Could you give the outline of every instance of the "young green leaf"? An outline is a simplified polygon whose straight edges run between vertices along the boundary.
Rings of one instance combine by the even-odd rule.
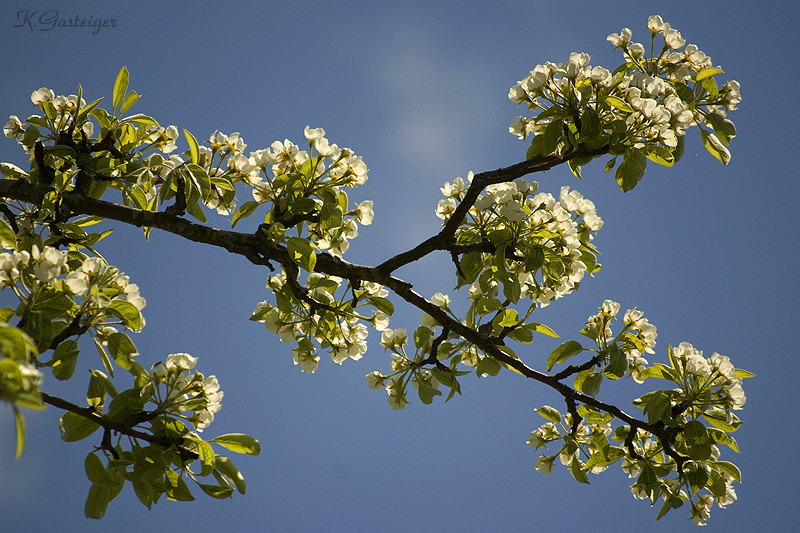
[[[698,461],[705,460],[711,457],[711,440],[707,428],[700,422],[695,420],[689,422],[683,430],[683,434],[686,446],[689,452],[689,456],[693,459]]]
[[[199,163],[199,146],[197,141],[193,135],[187,130],[183,128],[183,131],[189,145],[190,159],[192,163],[197,164]]]
[[[123,99],[120,106],[120,111],[119,109],[120,114],[125,113],[129,109],[140,99],[140,95],[134,91],[130,91]]]
[[[646,159],[640,150],[634,149],[629,149],[623,156],[623,160],[617,169],[615,174],[615,178],[623,192],[627,192],[633,189],[642,177],[645,171],[646,165]]]
[[[15,460],[18,460],[23,450],[26,433],[24,418],[21,412],[16,405],[12,405],[13,409],[16,433],[16,443]]]
[[[228,480],[233,483],[237,490],[241,494],[245,494],[246,488],[246,483],[244,478],[236,466],[227,456],[217,455],[215,459],[216,470]]]
[[[726,165],[730,162],[731,158],[730,152],[719,139],[716,135],[700,127],[700,130],[702,141],[707,150],[724,165]]]
[[[104,308],[108,314],[112,315],[122,320],[123,325],[131,329],[136,330],[141,329],[142,325],[142,317],[140,311],[132,303],[122,300],[114,300]]]
[[[53,358],[51,362],[53,374],[59,380],[66,380],[72,377],[75,369],[79,352],[78,342],[74,340],[70,339],[59,344],[54,351]]]
[[[537,409],[536,408],[536,412],[545,419],[555,423],[561,422],[562,416],[558,410],[550,406],[545,405]]]
[[[221,435],[211,440],[210,442],[214,442],[228,449],[237,453],[243,453],[253,455],[258,455],[260,452],[260,445],[257,439],[245,434],[233,433],[235,434],[229,434]]]
[[[287,244],[287,250],[291,259],[300,267],[309,272],[313,272],[316,264],[316,256],[308,239],[296,237],[289,237]]]
[[[129,80],[129,73],[126,67],[124,65],[117,74],[113,90],[112,108],[116,109],[122,101],[127,91]]]
[[[231,228],[235,227],[238,222],[243,219],[249,216],[259,207],[260,203],[256,201],[251,200],[243,203],[236,211],[233,216],[231,222]]]
[[[68,411],[62,415],[59,421],[59,428],[61,432],[61,438],[66,442],[73,442],[81,440],[89,436],[93,433],[100,427],[97,423],[93,422],[78,414]]]
[[[562,363],[581,352],[583,349],[581,345],[577,341],[571,340],[563,343],[556,348],[550,355],[547,360],[547,371],[550,371],[555,364]]]

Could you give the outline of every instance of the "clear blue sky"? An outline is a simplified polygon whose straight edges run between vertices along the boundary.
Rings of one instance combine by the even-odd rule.
[[[640,309],[659,329],[657,356],[665,358],[666,345],[688,341],[707,353],[718,351],[759,376],[746,382],[745,424],[737,433],[744,484],[735,487],[740,500],[725,510],[713,509],[708,531],[782,531],[797,522],[795,449],[799,434],[793,415],[797,388],[798,256],[796,163],[798,8],[794,3],[533,1],[353,2],[66,2],[9,0],[0,7],[3,79],[0,89],[0,116],[31,114],[30,92],[45,85],[59,94],[74,94],[80,82],[87,102],[110,94],[116,72],[125,64],[141,100],[134,109],[205,138],[216,130],[240,133],[252,151],[287,137],[299,142],[305,125],[325,128],[331,140],[364,156],[371,178],[354,196],[374,200],[376,219],[352,244],[348,259],[371,264],[409,247],[439,230],[434,212],[443,180],[522,161],[526,146],[506,131],[517,110],[506,98],[508,89],[538,63],[564,61],[573,50],[591,53],[593,64],[614,68],[620,58],[605,37],[627,26],[643,41],[647,15],[660,14],[741,83],[743,102],[732,116],[739,133],[731,145],[734,160],[725,168],[704,151],[696,134],[690,135],[685,158],[672,169],[650,168],[636,190],[623,195],[599,161],[585,168],[581,183],[564,168],[537,177],[542,189],[556,193],[566,183],[594,201],[605,224],[597,239],[604,269],[577,292],[547,308],[539,317],[566,338],[573,336],[606,297]],[[21,460],[13,462],[13,426],[9,409],[0,407],[0,528],[9,531],[107,531],[132,522],[141,531],[502,531],[591,529],[617,532],[653,530],[656,511],[631,497],[627,478],[617,467],[581,486],[561,468],[546,477],[533,470],[537,455],[524,441],[541,420],[532,410],[546,402],[561,407],[557,396],[515,375],[463,380],[463,397],[426,407],[415,401],[400,413],[388,408],[385,392],[368,390],[363,375],[389,365],[376,342],[363,360],[338,366],[324,359],[315,375],[301,374],[286,346],[248,317],[255,304],[266,297],[265,272],[219,250],[191,245],[155,230],[147,244],[138,232],[121,227],[102,252],[138,283],[147,301],[147,327],[135,340],[145,367],[175,351],[198,355],[200,371],[217,375],[226,396],[210,434],[244,431],[261,439],[262,456],[234,458],[248,481],[248,494],[221,502],[199,495],[195,503],[160,502],[148,513],[127,486],[100,523],[82,517],[87,487],[82,462],[93,441],[67,444],[59,441],[56,409],[28,417],[29,441]],[[54,9],[63,17],[114,18],[117,26],[99,30],[18,27],[17,12]],[[449,258],[436,257],[400,271],[423,294],[454,292]],[[662,519],[661,531],[695,530],[683,508]],[[14,142],[0,140],[0,161],[26,162]],[[522,356],[541,367],[552,346],[543,341]],[[392,326],[413,328],[417,314],[400,309]],[[86,382],[59,391],[81,401]],[[607,384],[602,397],[626,404],[632,396],[616,395]],[[89,349],[85,365],[99,364]]]

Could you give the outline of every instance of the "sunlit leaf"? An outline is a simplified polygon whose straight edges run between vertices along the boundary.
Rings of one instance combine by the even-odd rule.
[[[243,453],[251,455],[258,455],[260,452],[260,445],[257,439],[245,434],[233,433],[218,436],[210,441],[220,445],[228,449],[237,453]]]

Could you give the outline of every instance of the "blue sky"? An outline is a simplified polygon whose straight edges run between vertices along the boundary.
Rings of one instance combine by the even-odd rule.
[[[604,38],[626,26],[644,41],[646,17],[657,12],[741,83],[743,102],[731,117],[738,128],[731,164],[724,168],[706,152],[695,132],[689,135],[685,159],[671,169],[650,167],[637,189],[624,195],[598,160],[585,168],[580,182],[563,167],[536,177],[542,189],[555,193],[566,183],[594,201],[605,225],[596,239],[604,269],[575,293],[542,311],[539,319],[571,339],[606,297],[640,309],[659,329],[656,361],[665,358],[666,346],[688,341],[707,353],[720,352],[759,377],[745,382],[744,426],[735,434],[742,453],[732,459],[744,471],[737,502],[725,510],[714,509],[707,531],[784,530],[797,520],[794,444],[800,435],[792,418],[798,368],[794,331],[798,318],[797,185],[795,170],[797,107],[792,100],[799,79],[791,62],[800,7],[771,3],[536,1],[492,2],[142,2],[138,3],[8,1],[0,9],[3,79],[0,85],[0,116],[31,114],[30,92],[42,86],[70,95],[81,83],[87,102],[110,94],[117,71],[124,64],[141,99],[134,109],[205,139],[216,130],[240,133],[252,151],[288,137],[300,143],[304,126],[323,127],[332,141],[355,150],[370,167],[370,181],[351,196],[375,201],[375,223],[361,230],[346,257],[373,265],[439,231],[434,211],[445,180],[522,161],[526,146],[506,131],[518,111],[507,99],[508,89],[538,63],[564,61],[573,50],[590,53],[593,64],[616,68],[620,57]],[[29,441],[21,460],[13,462],[13,425],[9,408],[0,409],[0,520],[9,531],[105,531],[134,520],[140,530],[201,531],[511,531],[591,527],[600,532],[653,530],[656,511],[631,497],[626,476],[617,467],[581,486],[561,468],[546,477],[533,470],[537,454],[524,441],[541,420],[532,409],[547,403],[561,407],[558,396],[515,375],[463,380],[463,396],[427,407],[415,401],[402,412],[391,411],[382,392],[367,389],[363,375],[389,364],[376,342],[363,360],[339,366],[324,358],[314,376],[292,365],[290,350],[264,328],[247,320],[255,303],[266,298],[265,272],[217,249],[189,244],[155,230],[147,244],[139,231],[120,227],[101,250],[137,283],[147,300],[147,327],[134,339],[145,367],[176,351],[199,356],[199,370],[218,376],[226,397],[210,433],[245,432],[260,438],[262,455],[234,458],[248,481],[248,493],[222,502],[199,496],[194,503],[161,502],[148,512],[127,487],[99,523],[82,517],[87,486],[82,464],[92,440],[69,444],[59,441],[56,409],[28,417]],[[398,272],[426,297],[440,290],[455,296],[449,257],[435,256]],[[86,29],[18,27],[23,11],[116,20],[116,28]],[[666,532],[695,529],[683,508],[667,515],[657,527]],[[637,388],[605,386],[602,397],[627,405]],[[24,166],[24,157],[12,141],[0,142],[0,159]],[[542,341],[522,357],[541,368],[553,346]],[[418,314],[399,308],[392,326],[413,328]],[[86,382],[51,389],[80,401]],[[98,364],[87,349],[86,366]]]

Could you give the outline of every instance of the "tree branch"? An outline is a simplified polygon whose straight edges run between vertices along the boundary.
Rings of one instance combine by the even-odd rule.
[[[410,250],[397,255],[376,267],[354,264],[327,253],[317,253],[316,271],[346,279],[370,281],[386,286],[407,302],[430,315],[444,328],[454,332],[503,364],[516,370],[522,375],[552,388],[561,394],[568,403],[577,401],[608,413],[634,428],[641,428],[657,436],[669,446],[675,435],[660,425],[643,422],[616,407],[579,392],[560,382],[563,373],[553,376],[540,372],[501,351],[492,340],[451,317],[413,290],[413,285],[390,274],[398,268],[419,259],[435,250],[448,249],[457,228],[480,193],[488,185],[510,181],[534,172],[544,171],[577,157],[597,156],[607,152],[608,148],[593,151],[573,151],[561,157],[551,156],[538,156],[514,165],[476,175],[457,209],[441,231]],[[253,264],[268,266],[271,260],[294,265],[285,247],[272,243],[260,231],[253,234],[222,230],[195,223],[173,214],[141,210],[101,200],[92,199],[74,192],[63,192],[63,201],[71,211],[98,216],[141,227],[148,226],[172,233],[191,241],[213,245],[245,257]],[[50,188],[37,186],[21,180],[3,178],[0,182],[0,197],[7,197],[39,205]]]
[[[160,437],[135,429],[128,424],[111,420],[108,419],[91,407],[82,407],[61,398],[50,395],[42,392],[41,395],[43,402],[63,410],[74,413],[102,427],[107,431],[115,431],[129,436],[138,439],[167,448],[174,445],[180,449],[182,453],[193,453],[183,447],[183,438],[171,439],[167,437]]]

